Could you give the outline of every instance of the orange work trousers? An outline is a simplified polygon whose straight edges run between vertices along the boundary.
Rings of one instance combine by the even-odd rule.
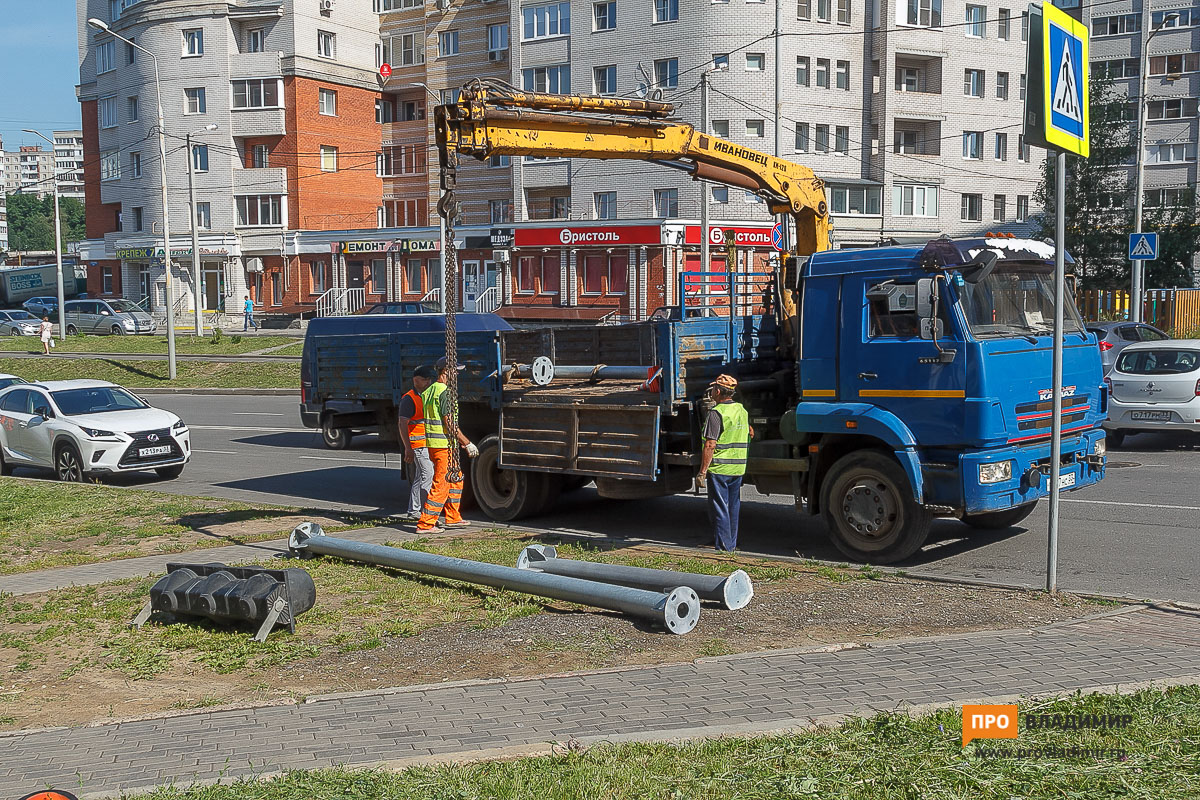
[[[448,448],[429,448],[429,454],[434,466],[433,484],[428,493],[417,528],[418,532],[433,530],[443,512],[447,524],[463,521],[459,509],[463,487],[463,480],[453,483],[448,480],[450,464]]]

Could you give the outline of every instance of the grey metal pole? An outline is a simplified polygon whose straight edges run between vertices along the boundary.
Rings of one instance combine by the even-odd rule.
[[[709,219],[710,184],[706,181],[700,181],[701,193],[700,215],[701,219],[700,244],[700,264],[699,271],[708,272],[711,268],[709,237],[710,230]],[[708,79],[709,69],[704,69],[701,76],[700,111],[701,134],[709,134],[707,97],[708,93]],[[682,296],[679,301],[682,308],[683,304]]]
[[[162,207],[164,252],[166,311],[169,380],[174,380],[177,374],[175,332],[174,303],[172,292],[172,270],[167,181],[166,177],[167,165],[165,139],[165,127],[157,58],[151,54],[155,75],[158,121],[158,137],[160,153],[160,186]],[[188,156],[190,161],[191,155],[189,151]]]
[[[782,93],[781,32],[783,15],[781,0],[775,0],[774,15],[774,145],[773,153],[777,159],[781,156],[781,147],[783,126],[782,121]]]
[[[1145,144],[1147,75],[1149,64],[1147,53],[1148,45],[1153,33],[1144,38],[1139,59],[1139,72],[1138,119],[1135,158],[1136,169],[1135,192],[1135,209],[1133,233],[1140,233],[1142,226],[1144,198],[1144,154]],[[1142,260],[1131,260],[1130,320],[1136,322],[1142,321],[1142,297],[1143,289]]]
[[[519,556],[517,564],[518,569],[530,569],[552,574],[580,578],[653,591],[669,591],[672,587],[687,586],[694,590],[700,599],[721,602],[727,609],[736,610],[748,605],[753,596],[752,582],[746,572],[739,569],[728,575],[706,575],[666,570],[558,558],[556,548],[546,545],[532,545],[525,548]]]
[[[194,154],[192,148],[192,132],[186,135],[186,146],[188,166],[189,201],[191,221],[192,275],[194,301],[194,332],[197,337],[203,336],[203,320],[201,306],[201,264],[198,240],[198,232],[194,175]]]
[[[293,552],[322,554],[505,589],[617,611],[652,620],[665,626],[670,633],[685,634],[695,627],[700,613],[699,598],[692,589],[682,585],[666,593],[642,590],[481,562],[325,536],[317,523],[303,523],[294,529],[289,539],[289,547]]]
[[[53,165],[52,170],[52,185],[54,209],[55,235],[55,246],[58,275],[56,283],[57,287],[58,314],[59,334],[60,341],[65,341],[66,336],[65,319],[65,299],[62,254],[62,242],[57,162],[54,158],[54,141],[38,131],[31,129],[23,129],[23,132],[34,134],[44,140],[50,145]]]
[[[1064,249],[1065,245],[1065,187],[1066,153],[1061,151],[1056,156],[1056,204],[1055,276],[1054,280],[1055,302],[1052,367],[1052,429],[1049,479],[1049,520],[1046,589],[1052,593],[1057,591],[1057,574],[1059,503],[1059,482],[1061,451],[1062,407],[1062,373],[1065,283]]]

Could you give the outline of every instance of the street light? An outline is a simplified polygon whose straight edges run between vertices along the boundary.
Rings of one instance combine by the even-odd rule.
[[[440,254],[440,265],[442,276],[442,283],[445,284],[447,250],[446,235],[446,218],[440,213],[438,214],[439,226]],[[431,89],[423,82],[411,82],[408,87],[422,88],[441,105],[441,97]],[[447,311],[447,289],[445,285],[441,286],[440,298],[441,310],[444,315]]]
[[[61,223],[60,216],[57,161],[54,157],[54,141],[34,129],[23,129],[23,132],[36,135],[51,145],[52,166],[52,183],[54,210],[55,234],[55,247],[57,267],[57,286],[58,318],[60,341],[65,341],[66,332],[65,319],[65,305],[63,267]]]
[[[171,252],[166,174],[167,167],[163,108],[161,100],[161,88],[157,57],[151,51],[129,39],[111,30],[108,24],[98,18],[88,18],[87,23],[91,26],[109,34],[150,57],[154,66],[158,121],[158,138],[160,154],[160,180],[163,226],[167,335],[169,380],[174,380],[177,373],[171,271]]]
[[[193,135],[216,130],[218,126],[214,124],[209,124],[199,131],[189,132],[186,136],[186,148],[188,163],[189,201],[191,216],[192,274],[193,287],[195,335],[199,337],[203,335],[203,322],[201,306],[201,265],[198,241],[198,226],[194,179],[195,159],[191,141]]]
[[[1140,76],[1140,86],[1138,100],[1138,125],[1136,141],[1136,185],[1134,233],[1139,235],[1142,231],[1144,180],[1144,173],[1147,81],[1149,69],[1149,43],[1157,34],[1179,19],[1179,14],[1174,13],[1165,15],[1159,25],[1149,32],[1142,42],[1139,68]],[[1131,321],[1141,322],[1143,314],[1143,267],[1145,262],[1141,260],[1131,260]]]

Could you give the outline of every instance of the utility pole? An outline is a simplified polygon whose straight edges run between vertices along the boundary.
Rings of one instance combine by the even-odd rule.
[[[54,142],[43,134],[35,130],[23,128],[23,132],[38,136],[50,144],[52,157],[52,183],[55,229],[55,246],[57,269],[57,293],[59,336],[60,341],[65,341],[66,334],[65,317],[65,300],[62,249],[62,243],[57,164],[53,158],[54,152]],[[18,265],[22,262],[18,254]]]
[[[198,338],[203,336],[203,322],[201,298],[201,263],[198,236],[197,205],[196,201],[194,176],[195,164],[195,154],[193,150],[192,141],[193,132],[189,132],[186,137],[186,148],[188,164],[189,201],[191,216],[192,277],[194,301],[194,318],[195,334]],[[214,124],[210,124],[202,130],[211,131],[218,127]]]
[[[774,146],[773,155],[780,159],[782,152],[783,128],[783,116],[781,39],[783,21],[782,0],[775,0],[774,15]],[[781,214],[774,220],[781,225],[783,253],[790,251],[790,222],[787,214]],[[781,257],[779,262],[781,266],[783,262]]]
[[[700,215],[701,219],[700,244],[700,272],[708,272],[711,268],[709,237],[709,196],[710,190],[708,181],[701,180],[701,196]],[[708,134],[708,113],[707,102],[709,69],[704,69],[701,74],[700,115],[700,129],[702,134]],[[680,301],[682,306],[683,297]]]

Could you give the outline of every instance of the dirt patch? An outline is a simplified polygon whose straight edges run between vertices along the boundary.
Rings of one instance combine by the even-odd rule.
[[[756,597],[749,607],[733,612],[706,604],[697,629],[685,636],[670,636],[637,619],[528,596],[324,559],[304,562],[318,584],[318,607],[302,617],[295,636],[279,631],[263,644],[251,643],[247,633],[190,624],[151,624],[138,634],[123,627],[145,597],[150,581],[131,581],[0,601],[0,729],[72,724],[220,705],[289,701],[316,694],[475,678],[524,676],[587,669],[686,661],[708,656],[851,641],[871,642],[900,637],[1031,626],[1085,615],[1097,609],[1093,603],[1069,596],[931,583],[864,571],[764,562],[745,563],[755,580]],[[731,559],[698,559],[643,548],[594,557],[641,564],[721,572],[733,567]],[[507,564],[525,541],[515,538],[422,543],[424,548]]]

